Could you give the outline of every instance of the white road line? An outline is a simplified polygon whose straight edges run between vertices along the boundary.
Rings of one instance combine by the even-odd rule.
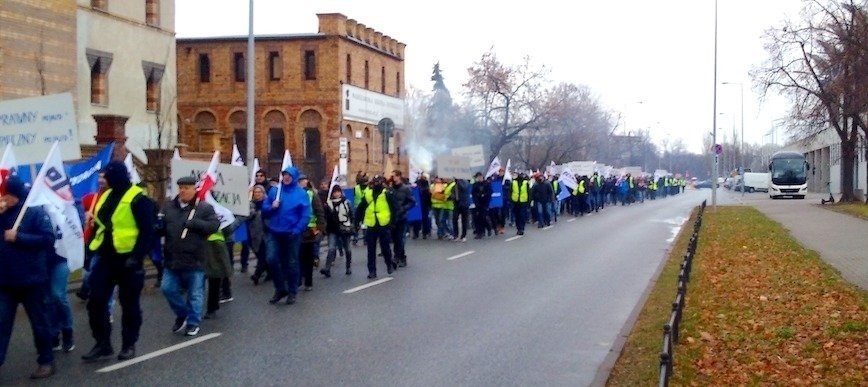
[[[553,226],[551,225],[549,226],[547,226],[543,228],[543,230],[547,230],[553,228]]]
[[[505,242],[509,242],[522,238],[522,235],[517,235],[512,237],[511,237],[505,240]]]
[[[164,355],[217,337],[223,334],[218,332],[209,334],[190,340],[165,348],[128,360],[106,367],[97,370],[96,373],[108,373],[120,369]]]
[[[570,218],[572,219],[568,219],[567,222],[573,222],[577,220],[577,218]]]
[[[463,253],[447,258],[447,260],[453,260],[470,255],[475,253],[475,251],[468,251]]]
[[[385,277],[385,278],[375,281],[369,283],[358,287],[347,290],[342,293],[346,294],[350,294],[353,293],[372,287],[389,281],[393,279],[393,277]]]

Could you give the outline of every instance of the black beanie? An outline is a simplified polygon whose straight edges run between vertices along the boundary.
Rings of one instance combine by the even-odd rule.
[[[27,194],[27,190],[24,183],[21,178],[16,175],[8,176],[5,186],[5,193],[15,197],[19,200],[24,200]]]
[[[129,187],[131,183],[128,170],[123,162],[118,160],[115,160],[108,163],[103,169],[104,176],[109,188],[116,189]]]

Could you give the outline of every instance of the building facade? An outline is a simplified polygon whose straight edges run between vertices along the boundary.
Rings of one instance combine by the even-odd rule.
[[[407,161],[401,149],[404,124],[404,44],[343,15],[318,13],[319,31],[315,33],[255,37],[255,68],[254,155],[272,176],[278,173],[285,150],[289,150],[295,166],[315,180],[329,177],[335,165],[352,178],[359,170],[371,174],[382,173],[389,163],[396,169],[406,169]],[[188,151],[210,153],[217,149],[228,157],[235,142],[247,161],[247,36],[237,37],[190,38],[177,39],[179,141],[188,146]],[[383,136],[377,125],[384,117],[395,123],[390,136]]]
[[[175,17],[174,0],[77,0],[76,95],[80,141],[84,144],[102,143],[109,141],[125,142],[126,147],[139,159],[147,160],[143,149],[170,149],[176,141],[177,125],[177,107],[174,22]]]
[[[826,193],[830,191],[836,195],[840,195],[841,191],[842,172],[841,167],[841,141],[834,129],[829,128],[823,131],[808,143],[797,141],[786,146],[781,150],[796,151],[804,154],[811,169],[808,175],[808,188],[809,192]],[[854,168],[854,187],[857,197],[863,200],[866,192],[866,173],[868,173],[868,163],[865,156],[865,148],[868,144],[865,140],[865,137],[860,135],[856,150],[856,156]]]
[[[67,92],[73,92],[76,86],[76,0],[61,0],[50,2],[37,2],[25,0],[3,0],[0,12],[0,100],[16,99]]]

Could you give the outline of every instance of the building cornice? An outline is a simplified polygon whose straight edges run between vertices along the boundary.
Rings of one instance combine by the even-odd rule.
[[[100,9],[82,5],[78,5],[78,9],[93,15],[97,15],[128,24],[147,29],[152,30],[170,37],[175,37],[175,32],[164,28],[152,25],[136,20],[120,16]]]

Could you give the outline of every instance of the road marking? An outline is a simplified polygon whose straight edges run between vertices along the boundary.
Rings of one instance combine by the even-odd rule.
[[[393,277],[385,277],[385,278],[375,281],[369,283],[358,287],[347,290],[342,293],[346,294],[350,294],[353,293],[372,287],[389,281],[393,279]]]
[[[106,367],[97,370],[96,373],[107,373],[133,365],[142,362],[194,345],[220,336],[223,334],[218,332],[209,334],[190,340],[165,348],[128,360]]]
[[[543,230],[547,230],[553,228],[553,226],[551,225],[544,227]]]
[[[510,242],[516,240],[523,237],[521,236],[523,235],[517,235],[512,237],[511,237],[505,240],[505,242]]]
[[[570,220],[569,218],[567,222],[573,222],[577,220],[577,218],[571,218]]]
[[[463,253],[447,258],[447,260],[453,260],[470,255],[475,253],[475,251],[468,251]]]

